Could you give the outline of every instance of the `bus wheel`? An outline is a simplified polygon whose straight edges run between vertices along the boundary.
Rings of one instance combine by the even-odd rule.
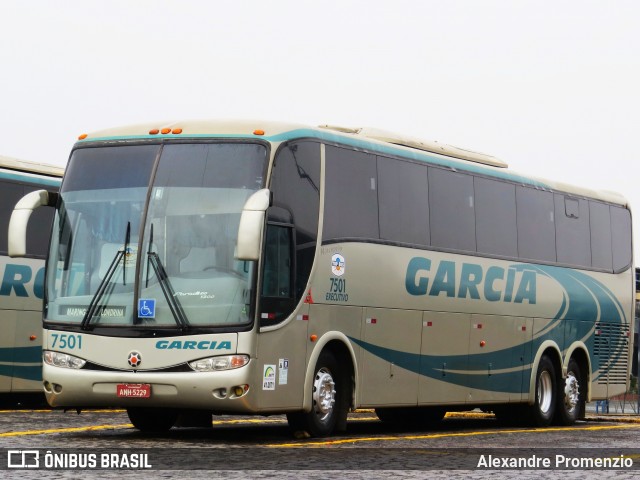
[[[535,403],[529,408],[529,420],[532,425],[540,427],[545,427],[549,425],[553,419],[556,408],[557,386],[555,368],[548,356],[542,355],[536,375],[535,388]]]
[[[173,427],[178,417],[178,410],[155,408],[128,408],[127,411],[129,418],[134,427],[143,432],[158,433],[167,431]]]
[[[556,423],[560,425],[566,426],[574,424],[584,410],[585,396],[585,387],[581,385],[582,379],[580,367],[578,363],[573,358],[569,360],[567,376],[563,383],[561,381],[561,390],[558,396],[558,402],[556,416]]]
[[[308,412],[297,412],[287,414],[289,424],[294,432],[305,431],[316,438],[330,435],[334,430],[337,424],[345,423],[348,412],[348,378],[341,372],[345,370],[340,368],[333,354],[325,350],[320,355],[317,362],[312,387],[312,410]]]

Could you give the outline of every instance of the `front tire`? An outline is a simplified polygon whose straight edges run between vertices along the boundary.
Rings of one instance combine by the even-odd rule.
[[[161,433],[170,430],[176,422],[178,417],[178,410],[159,408],[128,408],[127,411],[129,418],[134,427],[143,432],[148,433]]]
[[[568,366],[567,376],[565,380],[560,382],[558,401],[556,412],[556,424],[564,426],[573,425],[577,419],[581,418],[585,409],[586,387],[585,382],[581,372],[580,365],[571,357]]]
[[[320,437],[329,436],[337,426],[345,424],[348,413],[349,401],[349,382],[343,366],[342,370],[332,352],[324,350],[320,355],[316,364],[312,387],[312,410],[308,412],[296,412],[287,414],[289,425],[294,432],[305,431],[314,437]]]
[[[529,422],[532,426],[541,427],[549,426],[553,420],[556,409],[558,392],[556,376],[556,370],[551,360],[547,355],[543,355],[540,360],[536,375],[535,386],[535,401],[533,405],[529,407]]]

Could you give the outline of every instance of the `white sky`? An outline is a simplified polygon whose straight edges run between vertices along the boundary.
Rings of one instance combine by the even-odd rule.
[[[65,166],[72,145],[80,133],[131,123],[198,118],[258,118],[317,124],[375,127],[489,153],[507,161],[514,170],[592,188],[618,191],[640,210],[637,137],[640,130],[640,2],[633,0],[533,0],[395,0],[391,1],[321,0],[220,1],[216,0],[62,0],[8,0],[0,3],[0,155]],[[633,230],[640,232],[640,213],[636,216]],[[640,258],[640,240],[638,236],[635,258]]]

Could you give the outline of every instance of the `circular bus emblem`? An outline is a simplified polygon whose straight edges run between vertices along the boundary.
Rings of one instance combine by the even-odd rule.
[[[342,276],[344,273],[346,264],[345,259],[342,255],[338,254],[334,254],[332,257],[331,267],[332,269],[332,273],[337,276]]]
[[[138,352],[134,351],[129,353],[128,358],[128,362],[130,366],[135,368],[139,366],[141,363],[141,354]]]

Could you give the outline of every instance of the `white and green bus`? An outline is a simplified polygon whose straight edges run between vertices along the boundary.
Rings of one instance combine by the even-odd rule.
[[[480,408],[494,411],[499,418],[536,425],[570,424],[584,415],[585,402],[625,392],[629,379],[634,290],[630,209],[622,197],[517,174],[494,157],[373,130],[263,123],[190,121],[167,125],[147,124],[82,135],[72,151],[59,196],[42,191],[26,196],[14,212],[10,234],[12,255],[24,254],[24,229],[35,207],[56,204],[45,286],[43,387],[52,407],[124,407],[135,427],[152,432],[203,418],[211,426],[211,414],[284,414],[292,427],[320,437],[345,429],[349,409],[373,407],[383,421],[425,424],[441,419],[446,411]]]
[[[0,292],[0,404],[15,404],[30,400],[45,402],[42,393],[42,306],[45,267],[44,263],[49,245],[49,238],[54,210],[40,209],[30,223],[27,238],[25,259],[13,260],[7,256],[7,229],[14,206],[26,193],[43,189],[58,191],[63,173],[63,168],[0,156],[0,232]]]

